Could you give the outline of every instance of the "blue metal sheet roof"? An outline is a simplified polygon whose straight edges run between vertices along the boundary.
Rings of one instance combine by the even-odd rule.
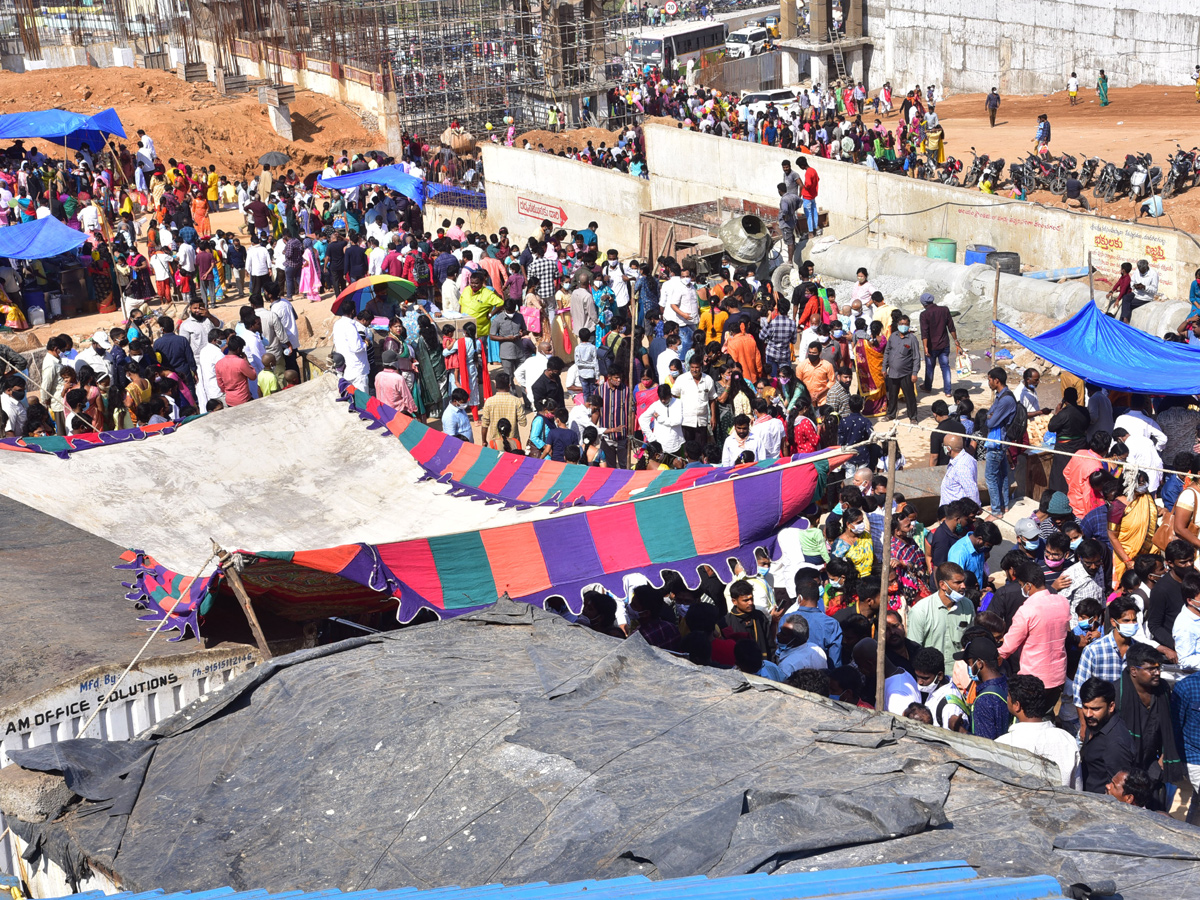
[[[701,876],[658,881],[639,876],[600,881],[591,880],[552,885],[544,882],[512,886],[497,884],[471,888],[448,887],[422,891],[409,887],[390,890],[371,890],[348,893],[332,890],[270,894],[262,890],[238,892],[229,887],[199,892],[125,892],[107,896],[97,890],[71,896],[62,900],[262,900],[440,900],[474,900],[486,896],[487,900],[571,900],[586,892],[588,900],[796,900],[837,896],[841,900],[1008,900],[1060,900],[1063,896],[1056,880],[1048,876],[1017,878],[982,878],[963,860],[922,863],[892,864],[776,875],[758,874],[712,878]]]

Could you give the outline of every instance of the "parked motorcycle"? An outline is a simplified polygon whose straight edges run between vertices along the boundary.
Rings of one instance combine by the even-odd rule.
[[[1082,185],[1085,189],[1092,185],[1097,173],[1101,167],[1102,161],[1096,156],[1086,157],[1080,169],[1079,179]]]
[[[1108,203],[1113,202],[1118,194],[1129,192],[1130,171],[1111,162],[1106,162],[1097,177],[1093,189],[1093,196]]]
[[[1189,181],[1193,176],[1193,171],[1195,166],[1198,148],[1193,147],[1191,151],[1184,151],[1177,142],[1177,152],[1168,156],[1170,166],[1163,184],[1162,197],[1166,199],[1178,192],[1186,189]]]
[[[1157,194],[1162,175],[1162,171],[1160,167],[1153,166],[1151,153],[1144,154],[1130,154],[1126,156],[1125,169],[1129,172],[1128,189],[1130,199],[1138,202],[1156,192]]]
[[[988,155],[978,155],[974,147],[970,147],[973,158],[972,164],[968,168],[962,179],[962,185],[969,188],[977,186],[985,170],[989,163],[989,159]]]

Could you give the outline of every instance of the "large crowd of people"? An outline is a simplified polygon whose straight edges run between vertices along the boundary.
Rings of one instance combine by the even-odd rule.
[[[153,210],[146,254],[127,244],[131,280],[113,290],[131,300],[128,321],[77,348],[68,334],[48,339],[35,400],[23,375],[10,373],[0,385],[0,413],[5,437],[74,434],[167,421],[249,402],[299,383],[299,337],[293,297],[334,293],[366,274],[400,275],[412,288],[399,296],[380,284],[362,305],[348,298],[336,309],[330,363],[353,386],[458,438],[569,464],[650,468],[732,465],[839,447],[854,455],[833,473],[811,526],[781,532],[778,559],[761,552],[754,573],[737,566],[731,584],[704,566],[697,588],[672,574],[661,588],[632,575],[626,599],[589,591],[578,623],[615,636],[634,635],[702,664],[734,668],[852,703],[873,706],[878,653],[884,655],[883,709],[918,721],[1022,747],[1057,763],[1063,784],[1185,816],[1200,775],[1200,678],[1163,676],[1200,668],[1200,527],[1200,410],[1188,399],[1125,395],[1063,375],[1061,400],[1041,401],[1039,370],[1028,369],[1016,385],[1003,367],[988,372],[987,409],[955,378],[949,361],[960,348],[951,315],[931,294],[922,295],[919,316],[893,307],[863,269],[848,290],[824,284],[807,261],[790,297],[736,265],[703,278],[693,260],[628,261],[604,246],[596,222],[571,233],[546,221],[528,238],[473,232],[461,217],[426,232],[419,209],[386,189],[367,187],[323,200],[300,181],[263,171],[246,191],[244,234],[208,234],[208,190],[186,166],[159,163],[150,149]],[[933,392],[938,381],[942,396],[931,405],[929,464],[946,466],[936,511],[896,493],[885,509],[890,475],[871,420],[918,419],[917,391]],[[994,561],[1002,539],[996,520],[1012,515],[1011,474],[1018,455],[1043,448],[1045,434],[1055,434],[1055,460],[1037,512],[1013,522],[1017,545]],[[809,173],[784,164],[779,191],[802,211]],[[249,299],[226,324],[220,306],[246,290],[239,268],[249,273]],[[109,241],[101,225],[88,245],[95,254]],[[980,462],[991,500],[985,511],[978,488]],[[348,154],[329,169],[373,164]],[[885,633],[875,632],[880,602],[887,603]]]

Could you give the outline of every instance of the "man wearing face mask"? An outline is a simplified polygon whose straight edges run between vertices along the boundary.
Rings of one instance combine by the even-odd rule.
[[[976,684],[976,695],[968,723],[961,718],[957,718],[956,725],[958,731],[995,740],[1007,731],[1010,719],[1007,678],[1000,673],[998,650],[994,641],[987,637],[981,636],[972,639],[963,650],[954,655],[954,659],[967,662],[970,680]]]
[[[1019,674],[1036,676],[1046,686],[1046,708],[1053,708],[1059,699],[1066,676],[1067,663],[1065,637],[1070,627],[1071,609],[1065,597],[1047,590],[1041,568],[1033,561],[1025,560],[1015,567],[1016,578],[1021,583],[1025,601],[1013,616],[1012,623],[999,650],[1000,658],[1006,659],[1017,651],[1021,652]]]
[[[1090,679],[1100,679],[1114,683],[1120,679],[1124,667],[1126,655],[1134,642],[1138,630],[1136,601],[1128,595],[1122,595],[1113,600],[1107,607],[1107,613],[1112,624],[1112,630],[1104,636],[1092,642],[1083,650],[1073,681],[1075,689],[1075,705],[1082,721],[1084,704],[1081,692],[1082,686]]]
[[[960,499],[966,498],[978,504],[981,499],[978,486],[977,461],[964,447],[965,437],[960,434],[950,433],[940,441],[941,449],[947,454],[947,466],[940,485],[940,505],[948,505]]]
[[[950,552],[956,542],[970,530],[972,513],[978,509],[978,504],[966,498],[952,502],[945,506],[942,522],[934,531],[930,541],[932,549],[932,564],[936,567],[947,561]]]
[[[189,305],[188,314],[178,325],[176,333],[187,340],[191,348],[194,359],[198,360],[201,353],[208,342],[208,336],[213,328],[224,328],[223,323],[205,307],[201,300],[196,299]]]
[[[935,576],[938,591],[918,601],[908,612],[908,637],[920,645],[937,649],[947,661],[963,648],[963,633],[974,620],[975,608],[965,595],[966,575],[962,567],[951,561],[938,566]],[[947,667],[945,674],[949,675],[953,667],[952,661]]]
[[[1184,574],[1181,584],[1183,605],[1172,626],[1172,635],[1179,665],[1187,668],[1196,669],[1200,668],[1200,574],[1194,571]]]
[[[693,281],[695,272],[689,267],[684,269],[672,268],[672,275],[662,287],[660,294],[660,304],[663,310],[663,319],[667,322],[675,322],[680,328],[680,335],[682,340],[681,357],[690,349],[693,334],[699,322],[699,301]],[[672,258],[670,264],[677,265]]]
[[[0,397],[0,410],[4,415],[5,421],[2,436],[16,438],[24,437],[28,411],[26,397],[25,381],[21,376],[13,374],[6,377],[3,382]]]
[[[907,416],[911,424],[917,424],[917,409],[916,384],[920,370],[921,353],[917,337],[910,333],[910,319],[902,314],[898,321],[896,332],[889,337],[884,352],[883,365],[887,394],[886,420],[895,419],[898,409],[898,394],[904,392]]]
[[[1036,521],[1029,517],[1018,520],[1015,526],[1015,533],[1017,538],[1016,547],[1026,558],[1040,566],[1044,556],[1044,544]]]
[[[1072,610],[1081,599],[1090,598],[1105,600],[1107,595],[1104,585],[1103,566],[1103,549],[1099,543],[1092,539],[1082,539],[1076,550],[1076,562],[1061,573],[1060,579],[1067,585],[1059,590],[1066,597]]]
[[[951,549],[947,562],[956,563],[975,578],[977,586],[982,589],[988,584],[988,574],[987,559],[990,551],[1002,541],[999,530],[993,522],[977,521],[973,530],[957,541]]]
[[[796,368],[796,375],[805,384],[814,406],[818,407],[824,404],[829,391],[836,378],[835,369],[831,363],[821,358],[821,342],[812,340],[805,348],[806,355],[803,362]]]
[[[1189,543],[1176,538],[1167,545],[1164,555],[1169,575],[1160,579],[1151,591],[1145,607],[1144,624],[1155,640],[1161,645],[1174,649],[1173,626],[1184,604],[1183,579],[1190,572],[1194,572],[1195,552]]]
[[[962,718],[969,717],[970,709],[960,691],[945,674],[946,661],[941,652],[933,648],[925,647],[918,651],[913,661],[914,674],[923,703],[931,712],[935,724],[950,730],[952,717]]]

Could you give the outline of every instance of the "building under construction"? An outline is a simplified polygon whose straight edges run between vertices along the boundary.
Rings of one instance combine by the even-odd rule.
[[[106,43],[131,50],[145,65],[212,62],[228,75],[238,75],[238,57],[249,53],[274,65],[282,81],[286,70],[319,67],[336,77],[344,70],[367,73],[381,91],[395,96],[401,127],[426,135],[437,134],[454,120],[477,132],[490,122],[499,130],[508,116],[522,126],[545,125],[551,107],[561,108],[567,121],[583,120],[619,74],[617,32],[625,22],[619,11],[625,0],[314,0],[67,0],[50,14],[33,0],[0,0],[0,22],[9,55],[18,54],[36,66],[61,64],[51,47],[89,48]],[[200,43],[216,45],[216,60],[201,52]],[[85,63],[104,65],[98,53]]]

